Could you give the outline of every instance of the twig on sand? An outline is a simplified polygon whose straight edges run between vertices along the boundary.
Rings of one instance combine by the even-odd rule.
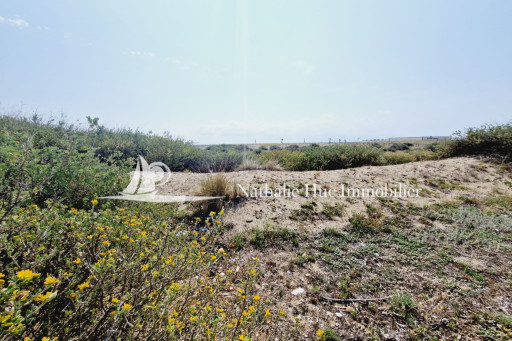
[[[391,298],[394,296],[389,296],[377,298],[363,298],[345,299],[341,299],[333,298],[321,295],[319,295],[320,298],[326,301],[331,302],[341,302],[339,303],[347,302],[366,302],[373,301],[386,300]]]

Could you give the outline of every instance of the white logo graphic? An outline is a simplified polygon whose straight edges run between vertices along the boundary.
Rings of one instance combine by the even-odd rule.
[[[145,159],[141,156],[139,156],[135,170],[127,187],[121,192],[119,196],[114,196],[100,197],[100,199],[112,199],[136,201],[149,202],[188,202],[209,200],[223,198],[221,197],[187,196],[181,196],[161,195],[157,194],[158,191],[157,186],[161,186],[168,182],[171,176],[171,172],[168,166],[161,162],[155,162],[148,165]]]

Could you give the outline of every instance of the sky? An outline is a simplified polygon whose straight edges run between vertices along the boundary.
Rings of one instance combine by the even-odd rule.
[[[157,133],[167,132],[198,144],[236,143],[319,142],[331,139],[353,141],[401,136],[449,135],[466,127],[512,122],[512,1],[451,0],[323,1],[240,0],[236,1],[100,0],[1,0],[0,5],[0,110],[4,113],[40,114],[46,117],[63,115],[71,122],[85,122],[85,116],[99,117],[99,123],[111,128],[128,128]]]

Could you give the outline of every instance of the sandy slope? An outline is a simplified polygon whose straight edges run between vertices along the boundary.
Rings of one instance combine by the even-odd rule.
[[[459,157],[445,160],[418,162],[400,165],[363,167],[343,170],[298,172],[276,171],[245,171],[226,174],[229,179],[240,185],[250,194],[249,188],[261,187],[264,194],[266,188],[281,188],[285,183],[287,189],[296,188],[304,192],[306,184],[311,190],[313,183],[324,189],[331,189],[332,197],[305,197],[298,195],[294,197],[286,196],[276,197],[274,190],[272,196],[251,198],[228,212],[225,222],[233,222],[236,232],[252,227],[262,227],[270,225],[294,228],[303,227],[311,229],[339,226],[346,221],[352,212],[363,210],[365,203],[370,203],[378,199],[370,197],[348,199],[342,196],[342,189],[353,188],[378,189],[387,184],[388,188],[401,184],[412,190],[413,197],[397,197],[405,203],[410,202],[420,206],[449,200],[460,195],[476,198],[486,197],[494,193],[499,194],[510,193],[511,189],[504,183],[511,180],[507,173],[497,171],[498,165],[487,163],[474,158]],[[346,213],[343,218],[317,219],[313,222],[292,220],[288,217],[303,204],[312,201],[318,202],[317,211],[321,211],[324,206],[332,206],[338,203],[344,205]],[[193,195],[202,181],[212,175],[189,173],[173,173],[169,182],[161,192],[176,195]],[[415,196],[415,189],[419,190],[419,197]],[[444,188],[438,187],[444,180]],[[266,193],[271,194],[269,189]]]

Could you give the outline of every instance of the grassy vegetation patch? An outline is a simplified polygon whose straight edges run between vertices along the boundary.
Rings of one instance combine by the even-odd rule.
[[[255,228],[243,233],[237,234],[233,236],[233,246],[238,250],[243,248],[248,244],[254,247],[254,248],[262,250],[274,246],[284,244],[290,244],[296,247],[299,245],[299,240],[303,237],[299,232],[287,228],[273,227],[266,227],[261,229]]]

